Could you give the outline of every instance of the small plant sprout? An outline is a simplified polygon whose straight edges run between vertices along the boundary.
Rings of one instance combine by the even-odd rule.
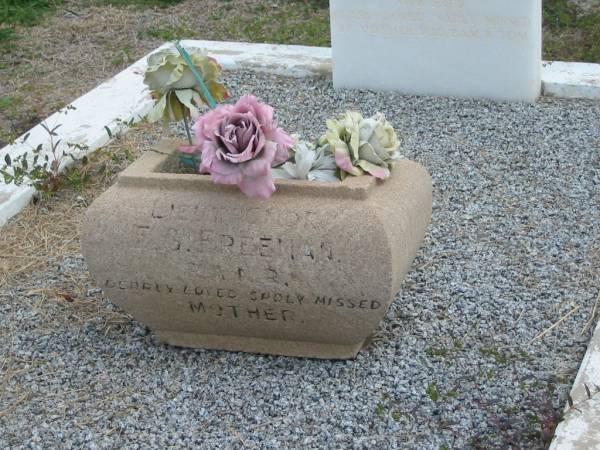
[[[43,121],[41,126],[49,136],[48,151],[44,152],[44,144],[30,145],[31,150],[23,153],[13,158],[7,153],[4,158],[4,164],[0,171],[5,183],[20,186],[25,183],[35,188],[37,192],[46,196],[50,195],[61,187],[65,179],[61,173],[69,158],[73,161],[77,159],[76,155],[87,151],[88,145],[68,142],[61,146],[62,140],[58,138],[57,130],[62,126],[59,124],[51,128]],[[29,132],[21,139],[21,144],[28,144]],[[87,164],[87,156],[81,159],[83,164]],[[68,151],[63,148],[67,147]]]

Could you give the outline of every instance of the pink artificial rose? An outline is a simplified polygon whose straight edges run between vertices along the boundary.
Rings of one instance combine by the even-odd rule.
[[[294,142],[277,124],[273,117],[273,107],[259,102],[255,96],[247,95],[240,98],[235,105],[221,105],[198,118],[193,127],[197,141],[196,147],[181,148],[184,153],[201,153],[202,158],[199,173],[210,174],[214,182],[229,185],[237,185],[243,193],[252,198],[268,198],[276,191],[270,169],[285,162],[289,156],[288,152]]]

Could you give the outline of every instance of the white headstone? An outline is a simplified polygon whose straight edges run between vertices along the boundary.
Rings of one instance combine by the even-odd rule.
[[[542,15],[541,0],[330,0],[331,16],[334,87],[339,88],[359,88],[398,91],[409,94],[491,98],[497,100],[534,101],[541,92]]]

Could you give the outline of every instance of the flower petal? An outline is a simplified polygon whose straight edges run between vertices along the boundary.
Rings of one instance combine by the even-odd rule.
[[[167,104],[167,96],[163,95],[160,99],[154,106],[147,116],[148,122],[155,122],[163,118]]]
[[[310,149],[305,145],[300,145],[296,147],[297,151],[295,153],[295,162],[298,178],[303,179],[308,179],[308,175],[314,163],[316,158],[316,154],[314,150]]]
[[[246,195],[251,198],[266,199],[270,198],[275,191],[275,186],[270,172],[267,176],[256,177],[244,177],[239,186],[240,190]]]
[[[390,170],[388,168],[375,165],[367,161],[361,160],[357,162],[357,166],[361,168],[366,172],[378,179],[384,179],[389,178],[390,174]]]
[[[244,176],[252,177],[256,177],[265,176],[269,174],[271,168],[271,164],[267,158],[261,158],[259,159],[254,159],[245,163],[241,166],[241,170]]]
[[[215,158],[212,163],[210,173],[213,180],[216,183],[228,185],[239,185],[243,178],[243,176],[240,165],[229,163]]]
[[[334,170],[314,170],[308,173],[308,179],[312,181],[335,182],[339,182],[340,180],[336,175]]]
[[[351,159],[350,161],[349,153],[347,148],[337,147],[334,154],[336,163],[339,168],[343,171],[352,175],[358,176],[363,174],[362,173],[361,169],[353,166]]]
[[[286,168],[286,164],[284,164],[284,165],[278,168],[273,168],[271,171],[272,175],[274,179],[295,179],[296,177]],[[293,173],[293,168],[291,170]]]
[[[373,164],[382,166],[386,164],[384,160],[380,158],[369,142],[362,144],[359,150],[359,159],[367,161]]]
[[[175,91],[175,93],[180,102],[190,110],[190,111],[196,109],[196,106],[193,104],[194,92],[192,89],[179,89]]]

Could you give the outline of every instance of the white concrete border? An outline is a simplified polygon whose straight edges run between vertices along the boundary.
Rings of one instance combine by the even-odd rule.
[[[600,385],[600,322],[598,324],[580,368],[571,391],[571,395],[575,408],[567,408],[564,419],[556,429],[555,437],[549,450],[600,450],[600,393],[596,393]],[[586,384],[593,398],[589,399],[585,388]]]
[[[545,62],[543,66],[543,95],[565,98],[577,98],[600,99],[600,64],[578,63],[552,62]]]
[[[216,41],[182,40],[183,46],[206,48],[210,54],[216,57],[225,70],[248,69],[290,76],[299,77],[321,74],[330,74],[332,70],[331,48],[284,45],[262,44]]]
[[[66,108],[50,116],[45,122],[51,127],[61,123],[56,139],[87,146],[89,153],[108,143],[110,138],[107,128],[114,134],[125,127],[123,122],[136,121],[145,116],[153,104],[142,81],[142,75],[146,65],[146,56],[125,70],[73,102],[74,110]],[[217,58],[226,70],[248,69],[298,77],[320,74],[330,74],[332,70],[331,48],[191,40],[182,42],[185,46],[206,48],[211,55]],[[543,85],[545,94],[561,97],[600,99],[600,65],[569,63],[545,63],[543,70]],[[6,185],[0,179],[0,227],[27,205],[34,192],[31,187]],[[48,148],[48,134],[38,125],[29,131],[29,137],[26,143],[20,143],[22,136],[16,143],[0,149],[0,165],[4,164],[4,156],[8,153],[12,159],[42,142]]]

